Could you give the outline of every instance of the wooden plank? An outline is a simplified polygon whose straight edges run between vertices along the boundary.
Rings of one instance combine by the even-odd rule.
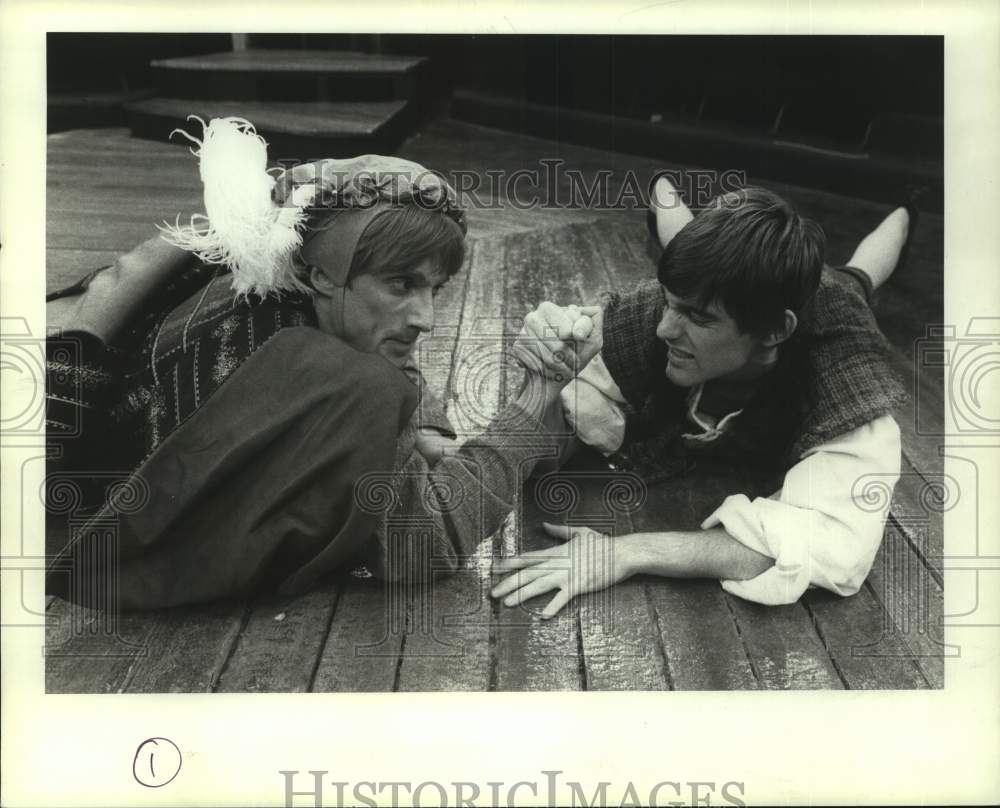
[[[944,659],[956,655],[957,649],[945,644],[943,621],[944,610],[942,585],[936,580],[925,563],[915,553],[911,541],[897,525],[890,521],[866,584],[884,610],[883,628],[880,637],[865,648],[865,653],[894,655],[898,653],[898,640],[902,640],[931,688],[944,687]]]
[[[231,71],[263,73],[309,73],[332,74],[338,73],[361,74],[393,74],[411,71],[427,61],[425,57],[365,53],[352,51],[266,49],[252,49],[153,60],[150,65],[155,68],[202,72]]]
[[[69,150],[49,148],[46,164],[48,184],[59,189],[59,194],[46,201],[57,205],[63,196],[75,194],[87,198],[97,189],[116,189],[144,192],[147,199],[160,194],[181,194],[189,190],[200,191],[201,184],[197,171],[198,159],[188,151],[176,148],[176,144],[162,144],[151,141],[138,141],[150,143],[153,147],[145,153],[135,150],[132,154],[122,155],[114,151],[106,153],[87,148]],[[170,150],[170,154],[163,154],[163,148]],[[128,213],[127,209],[122,205],[122,213]]]
[[[493,605],[489,597],[492,543],[485,541],[477,555],[469,558],[462,568],[452,575],[414,589],[410,602],[410,625],[403,648],[396,689],[400,691],[486,691],[490,683],[490,640]]]
[[[49,158],[58,159],[60,155],[66,155],[73,159],[73,163],[99,162],[114,165],[116,160],[127,162],[148,153],[175,157],[180,161],[184,153],[163,145],[152,145],[133,139],[127,127],[110,127],[106,128],[76,129],[47,135],[46,141]]]
[[[564,227],[571,224],[585,224],[596,220],[591,213],[576,211],[565,211],[523,210],[511,207],[494,210],[487,206],[479,207],[477,199],[471,196],[467,201],[467,217],[469,228],[469,237],[510,235]]]
[[[927,682],[902,639],[898,637],[883,637],[885,611],[868,588],[863,587],[855,595],[845,598],[823,590],[809,590],[802,600],[812,618],[822,641],[833,660],[839,674],[849,689],[920,689],[928,687]],[[877,651],[871,647],[878,643]]]
[[[414,359],[431,392],[444,406],[452,394],[449,387],[454,354],[466,295],[469,283],[475,252],[479,245],[474,241],[466,241],[466,258],[460,271],[447,282],[434,300],[434,330],[418,344]]]
[[[493,606],[489,597],[492,542],[482,541],[477,551],[453,577],[435,581],[416,591],[411,606],[411,631],[407,634],[398,680],[399,690],[487,690],[490,682],[490,641]],[[505,281],[502,241],[477,241],[470,256],[466,289],[458,312],[452,307],[446,316],[459,315],[456,327],[435,327],[435,334],[441,333],[444,339],[433,348],[442,355],[434,364],[446,364],[454,370],[447,380],[447,412],[461,439],[478,432],[499,413],[502,402],[503,370],[498,361],[503,351],[503,289]],[[496,365],[483,376],[484,362]]]
[[[147,155],[148,164],[140,168],[121,166],[106,169],[98,166],[60,170],[59,166],[51,166],[48,181],[50,195],[47,204],[47,212],[71,212],[86,216],[96,209],[106,213],[118,213],[125,217],[136,217],[146,211],[134,211],[135,205],[143,205],[164,213],[174,208],[197,210],[204,210],[201,185],[196,175],[191,177],[188,167],[197,166],[197,160],[189,155],[187,166],[162,162],[159,156]],[[123,176],[115,177],[109,176],[112,170]]]
[[[586,237],[602,260],[609,277],[609,287],[618,290],[623,290],[656,276],[656,267],[648,256],[637,251],[644,243],[646,236],[645,224],[636,217],[629,220],[602,219],[584,231]]]
[[[149,639],[157,625],[157,613],[132,612],[119,616],[115,623],[107,624],[101,614],[50,596],[46,616],[46,633],[45,684],[47,693],[72,693],[89,694],[122,692],[129,680],[133,667],[149,654]],[[108,625],[114,626],[114,634],[104,633]]]
[[[513,608],[499,607],[496,637],[496,685],[499,690],[585,689],[577,613],[580,604],[572,604],[547,622],[536,615],[540,608],[552,598],[552,592]],[[524,316],[540,302],[550,300],[564,303],[581,302],[596,288],[608,282],[602,268],[591,260],[586,247],[569,227],[509,239],[504,263],[507,276],[507,314],[505,328],[509,340],[519,332]],[[521,506],[505,536],[504,555],[551,546],[556,544],[541,528],[542,518],[553,519],[530,494],[522,497]],[[520,536],[520,542],[510,540]]]
[[[407,605],[405,600],[395,596],[396,591],[373,580],[347,577],[341,584],[341,592],[315,674],[312,689],[316,692],[388,692],[393,691],[406,631]]]
[[[132,139],[127,130],[122,134],[117,135],[107,134],[100,140],[78,136],[85,130],[75,130],[61,135],[51,135],[47,144],[47,168],[60,170],[49,172],[60,176],[65,172],[93,170],[100,169],[106,179],[113,179],[112,171],[117,168],[139,169],[149,167],[149,158],[155,158],[157,165],[171,165],[182,170],[197,162],[190,151],[176,149],[172,145]],[[72,139],[56,140],[63,135],[72,135]],[[198,133],[201,129],[196,122],[193,131]]]
[[[944,554],[943,510],[948,506],[947,497],[956,496],[957,492],[949,492],[946,479],[942,476],[934,476],[928,473],[921,474],[905,455],[901,462],[901,476],[894,490],[890,513],[896,525],[908,539],[914,550],[928,567],[939,584],[943,582],[943,571],[939,565]]]
[[[503,691],[543,691],[562,690],[573,691],[586,689],[583,661],[581,657],[578,613],[579,603],[571,603],[552,619],[543,620],[537,615],[554,594],[550,592],[527,601],[514,608],[499,606],[496,620],[494,662],[495,671],[493,689]],[[553,547],[557,544],[539,526],[543,515],[533,502],[525,501],[522,511],[504,533],[502,541],[505,556],[522,551]]]
[[[801,603],[782,606],[764,606],[732,597],[729,601],[737,620],[740,631],[761,686],[766,689],[843,689],[843,684],[825,647],[816,632],[809,614]]]
[[[149,656],[137,662],[125,687],[125,692],[159,693],[172,692],[188,693],[213,691],[239,634],[247,610],[243,601],[222,601],[216,603],[171,609],[160,613],[157,628],[148,639]]]
[[[352,136],[373,134],[401,114],[407,105],[406,101],[330,102],[273,102],[154,98],[127,105],[128,114],[175,120],[180,124],[189,115],[198,115],[204,119],[236,116],[250,120],[259,131],[332,138],[348,135]]]
[[[687,690],[712,690],[749,689],[757,686],[751,663],[723,591],[717,581],[694,580],[690,581],[648,578],[647,590],[668,665],[673,688]],[[722,501],[715,492],[725,490],[722,480],[699,493],[700,481],[707,481],[704,475],[694,475],[670,480],[648,487],[645,506],[632,517],[638,532],[694,529],[713,507]]]
[[[587,690],[659,690],[669,688],[669,678],[654,615],[647,598],[645,583],[641,580],[624,582],[613,588],[581,597],[578,604],[585,679]],[[553,512],[545,521],[558,523],[572,522],[620,536],[634,532],[632,512],[644,493],[644,484],[630,475],[611,471],[596,453],[587,453],[562,471],[558,478],[561,485],[570,484],[575,491],[576,513]],[[616,284],[616,276],[606,267],[609,261],[621,260],[621,252],[605,252],[601,246],[617,248],[620,244],[615,220],[596,220],[551,233],[545,242],[554,256],[553,265],[563,262],[557,274],[568,279],[573,294],[557,302],[593,303]],[[633,492],[634,500],[609,496],[615,490]]]
[[[516,334],[525,315],[543,301],[552,301],[563,304],[575,303],[579,304],[592,300],[599,292],[609,289],[610,283],[599,256],[594,253],[584,235],[591,224],[575,224],[565,227],[526,234],[522,237],[510,240],[507,256],[509,284],[508,309],[510,313],[509,332],[512,336]]]
[[[756,689],[758,684],[732,615],[726,604],[726,596],[717,581],[649,578],[647,582],[648,597],[661,634],[661,640],[668,663],[672,690],[739,690]]]
[[[670,690],[671,683],[661,638],[658,633],[655,613],[647,595],[646,580],[642,577],[631,579],[602,592],[587,594],[579,599],[580,634],[587,690]],[[585,508],[590,501],[591,510],[609,484],[595,477],[585,483],[581,481],[581,500]],[[634,532],[628,513],[617,514],[616,536]]]
[[[505,340],[505,320],[507,309],[505,290],[508,279],[506,264],[506,251],[510,241],[493,239],[476,243],[469,269],[469,279],[456,343],[453,350],[453,365],[448,410],[448,414],[460,439],[474,436],[487,427],[503,403],[504,372],[502,362]]]
[[[943,381],[939,375],[926,372],[914,375],[912,360],[897,352],[893,358],[893,364],[910,392],[908,399],[896,412],[894,416],[900,428],[903,451],[911,465],[928,480],[940,478],[944,470],[944,463],[941,451],[945,445],[944,431],[945,419],[945,409],[943,389]]]
[[[220,677],[216,692],[308,692],[315,667],[328,633],[338,594],[338,585],[329,583],[301,596],[268,596],[254,603],[231,656]]]
[[[101,224],[95,226],[101,229],[88,229],[84,224],[50,219],[47,228],[47,238],[46,245],[48,249],[85,250],[106,252],[110,251],[125,252],[154,236],[158,233],[151,221],[120,221],[109,217]]]
[[[735,620],[736,640],[723,617],[718,599],[709,595],[702,595],[714,612],[657,609],[671,671],[678,671],[682,666],[673,657],[708,655],[719,665],[725,659],[726,677],[742,688],[747,680],[744,659],[748,663],[759,686],[766,689],[840,688],[842,683],[809,615],[801,604],[786,606],[763,606],[726,595],[722,602]],[[695,529],[729,495],[741,493],[751,498],[768,495],[780,486],[781,474],[711,463],[703,458],[695,468],[674,479],[666,481],[651,490],[649,502],[642,512],[643,518],[657,519],[676,529]],[[700,623],[710,616],[718,627],[718,641],[706,636]],[[709,679],[702,683],[696,678],[690,684],[695,687],[717,687],[716,675],[709,672]],[[691,652],[690,637],[704,638]],[[655,529],[654,524],[645,527],[636,516],[636,523],[642,529]],[[669,639],[675,636],[679,639],[675,647]],[[707,671],[711,663],[703,663],[700,668]],[[687,664],[694,673],[700,666]],[[716,642],[722,642],[721,651],[716,648]]]

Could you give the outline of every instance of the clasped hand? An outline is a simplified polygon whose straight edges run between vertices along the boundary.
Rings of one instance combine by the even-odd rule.
[[[550,302],[543,302],[525,317],[524,325],[513,347],[513,353],[520,363],[531,373],[539,375],[561,387],[573,378],[600,352],[602,345],[602,309],[598,306],[578,307],[574,305],[562,307]]]

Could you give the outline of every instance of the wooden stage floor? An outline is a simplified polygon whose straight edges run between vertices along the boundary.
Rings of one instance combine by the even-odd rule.
[[[578,501],[561,500],[548,481],[528,481],[520,506],[496,539],[485,542],[460,574],[429,587],[401,590],[347,574],[299,598],[269,597],[160,612],[123,614],[116,622],[52,598],[48,601],[46,683],[48,692],[299,692],[303,691],[789,689],[941,688],[944,680],[942,636],[942,520],[932,497],[943,474],[938,446],[918,432],[913,401],[897,413],[904,437],[903,477],[897,487],[882,549],[864,588],[848,600],[814,590],[793,606],[763,607],[726,595],[717,582],[634,578],[610,592],[582,598],[550,622],[533,615],[547,598],[510,610],[489,600],[491,558],[500,552],[544,546],[540,519],[584,521],[606,515],[607,473],[585,459],[566,473],[579,490]],[[471,429],[502,406],[509,382],[502,370],[473,378],[464,352],[470,343],[499,351],[526,312],[541,300],[581,301],[652,275],[642,212],[575,208],[520,210],[471,210],[468,265],[442,292],[433,339],[447,349],[425,373],[460,428]],[[153,223],[202,209],[196,161],[185,148],[132,139],[125,130],[79,130],[48,137],[47,281],[55,290],[154,234]],[[539,158],[560,158],[589,178],[608,168],[612,197],[631,168],[644,187],[654,169],[676,167],[647,159],[551,143],[442,119],[431,122],[400,148],[400,154],[441,170],[539,169]],[[896,350],[899,370],[912,380],[923,418],[942,418],[942,378],[913,373],[917,341],[942,317],[943,217],[923,214],[908,265],[881,290],[875,309]],[[735,472],[707,476],[699,472],[650,486],[643,507],[613,516],[618,531],[694,526],[727,494],[760,486]],[[825,227],[831,262],[846,261],[855,243],[890,210],[885,205],[765,181]],[[50,543],[66,536],[62,520],[49,517]],[[565,177],[556,182],[565,200]]]

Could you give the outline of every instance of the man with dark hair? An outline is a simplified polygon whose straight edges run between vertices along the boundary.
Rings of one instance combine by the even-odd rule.
[[[603,452],[616,466],[630,468],[647,478],[680,473],[685,461],[707,458],[784,475],[780,490],[762,499],[734,492],[703,518],[702,530],[625,535],[614,539],[613,555],[597,545],[613,540],[592,531],[549,526],[552,535],[570,540],[568,552],[581,563],[566,563],[566,551],[534,551],[503,561],[501,570],[520,570],[501,581],[492,592],[510,606],[549,590],[560,590],[542,613],[550,617],[575,595],[610,585],[640,571],[672,577],[718,577],[727,591],[764,604],[792,603],[811,585],[847,596],[859,590],[880,546],[887,508],[858,507],[853,484],[871,474],[891,489],[900,473],[900,432],[891,415],[905,395],[889,364],[888,348],[868,305],[872,291],[894,270],[908,237],[909,211],[899,208],[860,244],[846,267],[824,267],[824,233],[777,195],[757,187],[725,194],[694,218],[665,177],[655,185],[651,227],[663,248],[656,280],[609,297],[597,322],[603,330],[603,348],[564,394],[565,414],[581,441]],[[615,558],[608,569],[588,570],[584,558]],[[558,312],[546,307],[547,322],[558,322]]]

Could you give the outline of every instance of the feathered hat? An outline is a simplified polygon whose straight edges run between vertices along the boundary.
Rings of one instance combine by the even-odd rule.
[[[442,212],[466,234],[466,221],[453,188],[440,176],[411,161],[378,154],[345,159],[327,159],[283,169],[267,169],[267,144],[249,121],[239,118],[212,119],[208,124],[196,116],[188,116],[202,124],[203,134],[201,141],[183,130],[175,130],[199,146],[191,152],[198,157],[207,215],[194,214],[187,225],[165,223],[159,228],[167,241],[194,254],[205,262],[224,265],[232,271],[232,287],[237,295],[309,291],[299,272],[303,264],[317,263],[312,257],[324,254],[327,271],[338,285],[345,285],[358,240],[374,218],[394,206],[412,204]]]

